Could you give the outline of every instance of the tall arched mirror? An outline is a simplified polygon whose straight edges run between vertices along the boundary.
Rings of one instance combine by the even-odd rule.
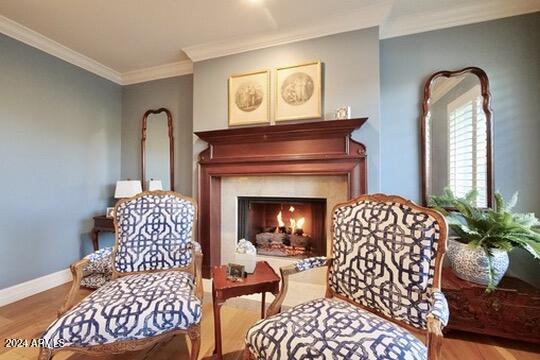
[[[145,112],[142,122],[141,153],[142,175],[142,179],[145,190],[153,190],[160,189],[174,191],[174,144],[172,115],[169,110],[163,108],[155,110],[149,110]]]
[[[483,208],[492,207],[493,177],[492,154],[492,137],[489,83],[486,73],[479,68],[470,67],[457,71],[440,71],[429,77],[424,87],[423,112],[421,120],[422,178],[423,201],[426,205],[430,196],[442,194],[445,188],[449,189],[458,197],[462,197],[472,190],[477,190],[476,206]]]

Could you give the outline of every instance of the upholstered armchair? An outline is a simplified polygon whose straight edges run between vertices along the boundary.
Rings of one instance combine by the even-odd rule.
[[[141,349],[178,334],[187,334],[191,341],[191,359],[197,359],[200,345],[200,326],[203,290],[201,272],[202,254],[198,245],[193,239],[193,231],[197,213],[195,202],[174,192],[155,191],[142,193],[132,198],[119,201],[115,208],[115,222],[116,241],[112,253],[107,249],[91,255],[71,265],[73,276],[73,285],[56,319],[42,335],[42,346],[39,359],[50,359],[57,351],[66,350],[91,354],[116,353]],[[91,274],[106,274],[112,269],[111,279],[95,285],[99,288],[75,305],[76,294],[81,284],[81,279]]]
[[[268,310],[269,317],[256,323],[247,333],[244,357],[248,359],[267,360],[304,359],[438,359],[442,338],[442,329],[447,323],[449,314],[446,300],[440,289],[442,259],[446,248],[447,225],[443,216],[435,210],[421,207],[400,197],[376,194],[361,196],[349,202],[337,205],[333,211],[332,238],[332,256],[306,259],[281,269],[282,289]],[[284,312],[278,313],[287,292],[289,276],[316,267],[328,267],[328,276],[326,297],[301,304]],[[425,336],[425,344],[412,333]]]

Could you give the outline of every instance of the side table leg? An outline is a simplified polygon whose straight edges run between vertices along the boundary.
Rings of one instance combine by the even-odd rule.
[[[214,354],[213,359],[222,360],[222,350],[221,325],[220,310],[223,303],[217,300],[216,299],[216,294],[213,288],[212,295],[213,304],[214,324],[214,329],[215,347],[213,353]]]
[[[265,317],[265,296],[266,292],[263,291],[262,293],[261,308],[261,319],[264,319]]]
[[[99,249],[98,236],[99,231],[93,228],[90,233],[90,235],[92,242],[94,251],[100,250]]]

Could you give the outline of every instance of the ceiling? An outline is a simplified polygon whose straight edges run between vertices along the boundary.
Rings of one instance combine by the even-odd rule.
[[[379,25],[381,38],[390,37],[526,13],[540,10],[540,0],[287,0],[91,0],[0,0],[0,32],[34,46],[119,83],[132,83],[191,71],[191,60],[196,61],[336,33]]]

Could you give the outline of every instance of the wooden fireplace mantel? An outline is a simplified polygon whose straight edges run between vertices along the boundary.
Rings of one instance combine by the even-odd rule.
[[[199,154],[198,179],[198,201],[199,207],[198,236],[204,254],[203,261],[203,276],[210,277],[212,267],[220,265],[221,249],[221,178],[229,176],[282,175],[347,175],[349,199],[367,192],[367,163],[365,146],[353,140],[350,134],[367,122],[367,117],[347,120],[319,121],[284,125],[264,126],[195,132],[198,137],[208,143],[208,148]]]

